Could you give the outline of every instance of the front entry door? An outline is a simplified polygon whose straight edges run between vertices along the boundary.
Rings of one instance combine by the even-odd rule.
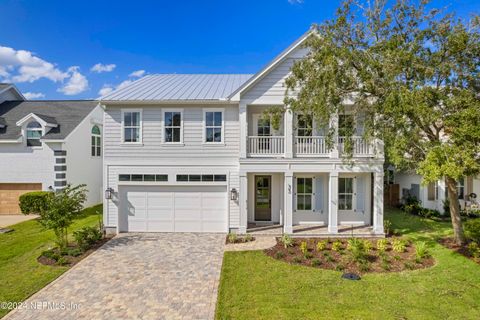
[[[271,176],[255,176],[255,221],[271,221]]]

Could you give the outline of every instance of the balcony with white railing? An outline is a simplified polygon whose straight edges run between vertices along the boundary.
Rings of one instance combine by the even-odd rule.
[[[373,144],[366,141],[363,137],[359,136],[351,136],[351,141],[353,152],[353,157],[366,157],[373,156],[374,152]],[[338,137],[338,150],[340,155],[345,152],[345,148],[347,143],[347,137]]]
[[[284,156],[285,152],[285,136],[249,136],[247,139],[247,155],[250,157],[279,157]]]
[[[314,156],[323,157],[330,157],[330,151],[327,146],[326,137],[322,136],[296,136],[294,139],[294,151],[296,156],[301,157],[316,157]]]

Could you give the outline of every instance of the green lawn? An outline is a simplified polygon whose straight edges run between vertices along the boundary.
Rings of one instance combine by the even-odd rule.
[[[67,267],[53,266],[47,266],[40,264],[36,261],[37,257],[45,250],[54,245],[54,235],[52,231],[46,231],[36,220],[31,220],[11,226],[14,231],[6,234],[0,234],[0,302],[21,302],[56,278],[68,269]],[[94,207],[86,208],[81,216],[74,223],[68,233],[85,226],[92,226],[98,224],[98,215],[94,215],[96,211],[102,212],[102,207],[99,205]],[[3,317],[9,310],[0,309],[0,317]]]
[[[430,251],[436,260],[436,265],[429,269],[385,274],[366,274],[359,282],[340,279],[340,272],[290,265],[264,255],[261,251],[225,253],[216,312],[216,319],[480,319],[480,266],[462,256],[440,246],[434,240],[440,236],[451,234],[451,227],[449,223],[432,221],[406,215],[398,210],[392,210],[386,214],[386,218],[392,221],[394,228],[410,239],[427,241],[430,247]]]

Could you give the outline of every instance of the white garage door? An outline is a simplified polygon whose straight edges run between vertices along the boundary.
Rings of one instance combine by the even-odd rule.
[[[226,186],[166,187],[128,186],[122,193],[124,201],[122,213],[126,217],[121,224],[128,225],[120,228],[126,231],[135,232],[227,232],[227,197]]]

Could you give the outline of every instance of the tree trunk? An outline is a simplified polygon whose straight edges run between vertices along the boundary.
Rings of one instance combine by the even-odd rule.
[[[454,240],[457,245],[462,245],[465,243],[465,239],[462,224],[460,212],[460,206],[458,198],[457,187],[457,182],[455,179],[448,177],[445,179],[448,192],[449,207],[452,223],[454,234]]]

